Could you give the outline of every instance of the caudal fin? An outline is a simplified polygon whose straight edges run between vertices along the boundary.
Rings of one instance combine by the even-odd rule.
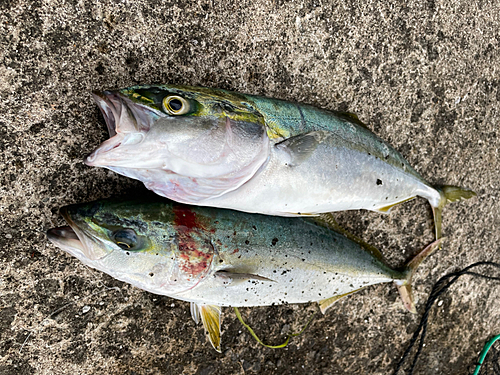
[[[395,281],[397,288],[402,299],[404,305],[406,309],[412,313],[417,313],[413,297],[411,284],[413,276],[417,268],[423,260],[433,253],[435,249],[439,247],[445,238],[440,238],[429,245],[416,255],[412,260],[407,263],[405,267],[405,271],[407,275],[406,279],[402,280]]]
[[[475,192],[469,189],[453,186],[448,185],[444,186],[435,188],[440,192],[441,199],[437,207],[433,207],[433,212],[435,227],[436,240],[439,240],[441,238],[442,218],[442,210],[447,203],[458,201],[464,199],[468,199],[473,197],[477,195]]]

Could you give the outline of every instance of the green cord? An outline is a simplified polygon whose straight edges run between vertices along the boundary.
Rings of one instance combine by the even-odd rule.
[[[473,374],[474,375],[478,375],[481,367],[486,356],[488,352],[492,346],[496,341],[500,339],[500,335],[497,335],[487,342],[482,351],[479,357],[478,364]]]
[[[309,325],[313,319],[315,315],[316,314],[313,314],[307,323],[302,329],[300,332],[291,334],[288,336],[285,342],[279,345],[271,346],[273,345],[268,345],[262,342],[249,325],[246,324],[243,320],[240,313],[238,308],[237,307],[233,307],[237,317],[239,320],[243,325],[250,333],[256,340],[257,342],[266,347],[272,349],[283,348],[287,346],[291,337],[295,337],[298,336],[304,332],[305,330]]]

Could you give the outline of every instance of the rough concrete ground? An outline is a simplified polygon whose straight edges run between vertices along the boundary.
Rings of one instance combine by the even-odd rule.
[[[90,97],[90,90],[159,82],[211,86],[309,103],[323,108],[353,111],[377,134],[397,148],[424,177],[436,184],[448,183],[473,188],[479,197],[448,206],[444,212],[445,247],[422,265],[414,283],[420,311],[432,284],[442,275],[481,260],[499,260],[500,251],[499,156],[500,86],[500,2],[428,0],[392,1],[245,1],[71,0],[1,0],[0,5],[0,148],[1,152],[0,223],[0,374],[388,374],[393,370],[420,318],[404,312],[393,285],[374,286],[341,301],[324,316],[318,316],[310,328],[283,350],[260,347],[241,326],[230,309],[224,309],[222,355],[215,352],[205,340],[203,330],[191,320],[187,303],[143,292],[86,267],[48,243],[44,230],[64,223],[57,210],[62,205],[129,193],[143,194],[142,185],[101,169],[87,168],[81,160],[107,137],[103,121]],[[417,374],[468,374],[487,338],[500,332],[500,284],[464,276],[431,312],[427,339],[417,369]],[[337,214],[339,221],[381,250],[394,265],[398,265],[433,239],[431,212],[425,200],[419,199],[397,207],[389,217],[364,211]],[[243,309],[244,317],[267,342],[281,342],[286,332],[298,330],[317,305]]]

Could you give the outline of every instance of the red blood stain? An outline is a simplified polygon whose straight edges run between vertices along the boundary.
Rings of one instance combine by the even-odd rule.
[[[189,229],[192,229],[199,226],[196,219],[196,214],[190,210],[190,208],[185,206],[179,205],[173,205],[174,218],[174,222],[176,225],[183,226]]]
[[[211,264],[214,254],[214,250],[210,241],[208,231],[198,220],[196,213],[191,210],[190,207],[175,204],[173,207],[174,217],[174,222],[177,230],[178,250],[179,270],[184,273],[188,280],[191,278],[198,279],[204,276]],[[210,230],[212,233],[214,230]]]
[[[188,233],[184,232],[185,233],[179,233],[179,266],[181,271],[192,277],[201,276],[207,269],[211,263],[213,256],[213,249],[205,244],[201,243],[201,244]]]
[[[234,254],[239,252],[239,249],[237,248],[231,253]]]

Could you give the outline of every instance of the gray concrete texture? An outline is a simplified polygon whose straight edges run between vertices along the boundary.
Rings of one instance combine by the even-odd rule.
[[[500,6],[498,1],[409,0],[405,5],[397,1],[244,1],[72,0],[0,0],[0,223],[0,374],[387,374],[393,371],[419,321],[429,290],[440,276],[480,260],[499,260],[500,231],[499,198]],[[187,303],[147,293],[84,266],[47,242],[45,229],[64,224],[57,208],[67,204],[126,194],[144,194],[143,185],[105,170],[85,166],[81,160],[107,138],[104,122],[90,96],[90,90],[123,87],[141,83],[171,83],[211,86],[312,104],[322,108],[353,111],[371,130],[397,148],[424,177],[435,184],[453,184],[471,188],[479,194],[476,198],[447,206],[444,211],[445,246],[421,265],[414,282],[420,315],[405,313],[393,285],[377,285],[340,301],[324,316],[318,315],[308,330],[285,349],[274,350],[259,346],[237,320],[231,309],[223,309],[222,355],[215,352],[205,340],[203,329],[191,320]],[[430,313],[428,335],[415,374],[468,374],[487,338],[500,332],[500,283],[465,276],[442,297]],[[397,267],[433,239],[431,207],[421,198],[399,206],[388,216],[367,212],[338,213],[337,219],[356,234],[382,250],[390,263]],[[298,331],[318,306],[310,305],[242,309],[244,317],[267,342],[280,343],[288,332]]]

